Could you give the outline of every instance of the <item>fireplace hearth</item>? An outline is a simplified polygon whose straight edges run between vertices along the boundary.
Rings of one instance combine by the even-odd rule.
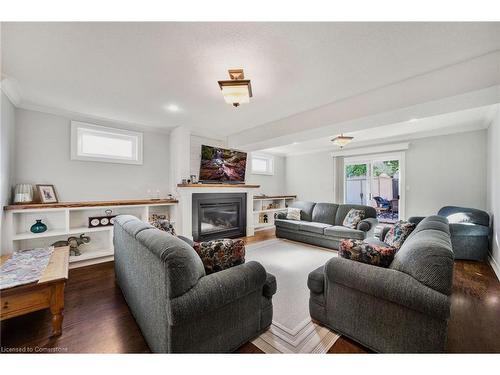
[[[192,233],[194,241],[204,241],[213,239],[242,237],[246,235],[246,193],[194,193],[192,196]]]

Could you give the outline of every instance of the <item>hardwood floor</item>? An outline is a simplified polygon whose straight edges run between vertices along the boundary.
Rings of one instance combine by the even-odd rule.
[[[115,284],[113,262],[100,264],[71,270],[66,290],[63,335],[57,338],[50,338],[51,328],[51,314],[47,311],[40,311],[1,322],[1,349],[3,353],[15,350],[30,352],[99,353],[140,353],[150,351],[125,302],[119,289]],[[489,264],[476,262],[456,261],[455,266],[451,314],[448,337],[447,352],[454,353],[500,353],[500,325],[498,321],[500,314],[500,284]],[[370,351],[349,339],[341,337],[328,353],[365,353]],[[256,236],[245,238],[247,244],[274,238],[274,230],[259,231]],[[259,349],[249,342],[239,349],[237,353],[260,353]]]

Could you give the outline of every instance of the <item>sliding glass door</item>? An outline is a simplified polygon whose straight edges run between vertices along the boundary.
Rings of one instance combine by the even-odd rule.
[[[345,158],[344,163],[344,203],[368,205],[373,206],[377,212],[377,217],[380,222],[393,223],[399,220],[401,216],[400,204],[401,196],[402,155],[398,154],[389,154],[385,155],[378,155],[367,158]]]

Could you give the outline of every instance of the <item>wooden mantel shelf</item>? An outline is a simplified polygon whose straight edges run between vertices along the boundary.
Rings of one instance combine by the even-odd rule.
[[[90,207],[124,206],[143,205],[168,204],[174,204],[178,203],[178,200],[170,199],[146,199],[142,200],[127,200],[105,201],[72,202],[65,202],[45,204],[41,203],[27,204],[16,204],[4,206],[4,210],[36,209],[59,208],[67,208]]]
[[[260,185],[242,184],[217,184],[213,183],[215,184],[178,184],[177,187],[184,188],[260,188]]]

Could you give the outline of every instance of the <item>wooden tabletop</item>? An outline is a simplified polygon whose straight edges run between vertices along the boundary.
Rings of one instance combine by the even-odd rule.
[[[166,204],[170,203],[173,204],[178,203],[178,200],[172,199],[143,199],[141,200],[125,200],[103,201],[64,202],[54,203],[46,203],[16,204],[5,206],[4,210],[34,209],[59,208],[67,208],[90,207],[107,207],[111,206],[134,205],[145,205]]]
[[[55,248],[52,254],[48,264],[45,270],[40,278],[36,284],[41,284],[53,282],[61,280],[67,280],[68,276],[69,260],[69,246],[59,247]],[[0,266],[10,258],[10,255],[1,256],[0,262]],[[19,286],[25,286],[24,284]]]

